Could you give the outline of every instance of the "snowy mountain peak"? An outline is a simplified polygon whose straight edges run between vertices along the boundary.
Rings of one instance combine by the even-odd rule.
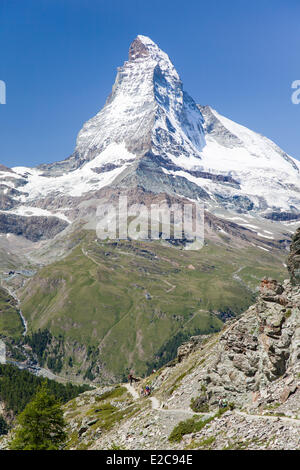
[[[117,71],[116,79],[106,103],[96,116],[86,122],[78,135],[75,152],[66,160],[30,170],[25,168],[14,169],[15,173],[0,167],[0,197],[2,192],[2,210],[11,210],[15,212],[25,205],[33,207],[43,198],[46,209],[51,195],[55,204],[60,194],[70,197],[88,197],[105,186],[111,186],[127,190],[138,186],[152,193],[164,193],[204,200],[211,211],[227,210],[261,215],[268,218],[286,220],[300,218],[300,198],[299,193],[300,181],[299,162],[290,157],[272,141],[221,115],[209,106],[200,106],[185,92],[177,71],[166,53],[147,36],[138,35],[129,46],[129,58]]]
[[[132,62],[139,60],[143,60],[148,59],[155,61],[161,68],[163,70],[171,72],[177,80],[181,80],[177,72],[168,55],[164,51],[160,49],[158,45],[148,37],[142,35],[138,35],[131,44],[129,50],[129,61]]]
[[[80,161],[88,161],[94,158],[113,144],[122,144],[126,150],[139,157],[150,151],[164,157],[171,153],[175,156],[181,154],[198,156],[205,143],[202,125],[203,119],[201,112],[193,100],[183,89],[182,83],[177,72],[169,58],[153,41],[145,36],[137,36],[130,47],[128,60],[119,68],[112,92],[102,110],[84,125],[78,136],[76,150],[77,155]]]
[[[129,60],[134,61],[134,60],[146,57],[153,56],[155,57],[160,51],[159,47],[152,41],[149,37],[141,35],[138,35],[131,44],[129,50]]]

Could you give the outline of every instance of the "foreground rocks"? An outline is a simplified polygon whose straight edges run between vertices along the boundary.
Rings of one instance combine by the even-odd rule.
[[[260,416],[252,416],[245,413],[232,412],[228,412],[219,419],[214,420],[200,432],[185,437],[184,440],[187,448],[198,449],[225,450],[258,450],[262,449],[269,450],[294,450],[300,448],[300,420],[289,421],[282,417]]]
[[[249,309],[240,319],[232,324],[221,336],[201,381],[205,389],[208,402],[213,405],[217,403],[220,396],[238,405],[257,407],[274,400],[284,401],[285,382],[288,378],[290,390],[296,391],[300,386],[300,287],[291,285],[289,281],[285,281],[282,286],[275,281],[269,281],[263,280],[261,287],[261,292],[256,304]]]

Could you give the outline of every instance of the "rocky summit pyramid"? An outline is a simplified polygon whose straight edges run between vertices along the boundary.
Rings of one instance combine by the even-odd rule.
[[[97,164],[101,167],[108,162],[123,170],[131,162],[152,153],[157,157],[168,159],[169,155],[175,156],[198,157],[205,143],[202,114],[194,101],[183,89],[183,85],[175,68],[167,55],[150,39],[144,36],[138,36],[131,45],[129,51],[129,59],[119,68],[113,89],[102,110],[84,125],[78,136],[75,152],[71,159],[63,163],[63,168],[77,168],[88,161],[97,159]]]

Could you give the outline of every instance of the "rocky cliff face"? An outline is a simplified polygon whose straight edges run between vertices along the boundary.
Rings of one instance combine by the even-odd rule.
[[[56,217],[19,216],[14,214],[0,213],[0,233],[7,234],[14,234],[25,238],[31,241],[36,242],[55,237],[60,232],[68,226],[67,222]]]
[[[213,357],[205,371],[201,380],[207,391],[207,398],[210,404],[216,404],[220,395],[243,406],[258,406],[263,404],[268,396],[269,401],[284,401],[287,397],[288,391],[285,387],[285,383],[289,383],[291,393],[297,389],[300,369],[300,287],[293,287],[290,282],[286,281],[281,285],[274,281],[264,280],[261,285],[260,294],[257,303],[253,306],[237,321],[230,326],[220,337],[218,344],[215,348]]]
[[[292,240],[291,248],[291,252],[289,257],[288,260],[288,268],[290,273],[292,285],[300,285],[300,228],[298,228]]]

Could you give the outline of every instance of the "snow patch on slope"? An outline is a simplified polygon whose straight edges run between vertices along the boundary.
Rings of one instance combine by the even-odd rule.
[[[52,194],[60,194],[78,197],[90,191],[95,191],[112,183],[117,176],[125,169],[128,163],[124,163],[110,171],[105,171],[96,174],[93,168],[99,168],[108,162],[117,164],[120,160],[131,160],[135,156],[129,153],[123,144],[115,144],[111,144],[93,160],[87,163],[82,167],[76,170],[57,177],[44,177],[41,170],[18,167],[14,168],[14,171],[22,175],[27,173],[28,182],[25,188],[29,194],[29,198],[23,195],[19,197],[19,202],[24,202],[37,199]]]
[[[66,222],[71,223],[71,220],[66,217],[61,211],[53,212],[50,211],[45,209],[37,208],[39,207],[25,206],[22,205],[12,210],[6,211],[0,211],[0,213],[11,214],[28,217],[36,216],[49,217],[56,217],[66,221]],[[64,210],[68,210],[67,207],[66,209],[62,209]]]

